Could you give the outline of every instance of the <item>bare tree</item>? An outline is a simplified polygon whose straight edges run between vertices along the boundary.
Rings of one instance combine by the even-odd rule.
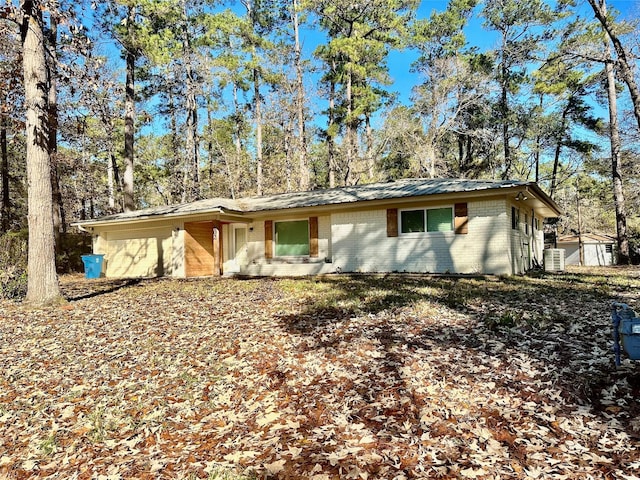
[[[616,64],[619,74],[627,85],[632,102],[634,115],[640,130],[640,90],[636,83],[632,65],[629,59],[629,55],[616,32],[614,24],[607,14],[607,9],[606,0],[588,0],[594,12],[596,18],[601,24],[610,42],[613,46],[616,52],[617,58]]]
[[[615,208],[618,239],[618,261],[622,264],[629,264],[629,245],[627,231],[625,200],[622,182],[621,165],[621,155],[622,145],[618,125],[617,96],[615,75],[611,49],[611,38],[607,30],[605,30],[605,50],[608,60],[605,65],[609,108],[610,124],[611,161],[612,169],[613,192]],[[605,0],[600,0],[599,5],[606,17],[606,7]]]

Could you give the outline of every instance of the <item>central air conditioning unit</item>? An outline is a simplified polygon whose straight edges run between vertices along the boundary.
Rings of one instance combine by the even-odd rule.
[[[552,272],[565,271],[565,249],[544,249],[544,267],[545,271]]]

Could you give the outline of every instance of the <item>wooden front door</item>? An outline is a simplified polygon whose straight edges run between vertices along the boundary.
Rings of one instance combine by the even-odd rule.
[[[221,227],[220,222],[208,221],[201,222],[185,222],[184,226],[185,230],[185,273],[187,277],[193,277],[219,275],[221,274]]]

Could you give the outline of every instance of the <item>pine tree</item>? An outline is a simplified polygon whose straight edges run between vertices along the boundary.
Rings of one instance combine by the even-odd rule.
[[[499,36],[499,45],[495,53],[496,60],[495,77],[499,87],[499,95],[495,108],[495,116],[502,143],[503,162],[501,176],[504,179],[510,178],[518,160],[518,146],[524,141],[529,112],[525,105],[523,91],[528,81],[528,69],[542,47],[541,42],[551,34],[550,24],[559,17],[552,11],[549,5],[541,0],[496,0],[486,3],[482,11],[486,28],[496,31]]]
[[[383,87],[389,83],[386,59],[390,48],[403,46],[406,40],[408,23],[417,5],[413,0],[376,0],[362,4],[348,1],[311,0],[308,5],[319,18],[321,27],[328,33],[328,43],[319,47],[315,54],[323,60],[327,67],[324,80],[329,86],[330,102],[336,102],[330,109],[330,124],[326,134],[333,140],[338,131],[344,131],[343,147],[345,160],[341,166],[341,184],[357,184],[368,167],[358,165],[359,151],[359,129],[373,113],[381,107],[386,93]]]

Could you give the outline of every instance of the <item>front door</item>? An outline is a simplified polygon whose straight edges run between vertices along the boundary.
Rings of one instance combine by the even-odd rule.
[[[222,223],[217,221],[185,222],[184,227],[185,233],[184,237],[185,247],[185,274],[187,277],[210,276],[218,276],[222,274]]]
[[[187,277],[211,276],[219,273],[214,272],[214,248],[212,232],[214,228],[214,222],[210,221],[205,221],[201,222],[185,222],[184,226],[185,234],[184,240],[185,244],[185,273]]]

